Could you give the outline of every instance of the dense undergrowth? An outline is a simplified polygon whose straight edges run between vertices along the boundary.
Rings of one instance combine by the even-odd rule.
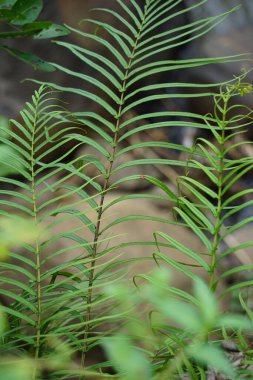
[[[56,42],[95,70],[93,76],[71,71],[62,64],[51,63],[57,69],[78,79],[79,87],[63,88],[51,82],[41,86],[26,105],[18,121],[11,120],[11,129],[2,131],[1,180],[1,276],[1,361],[0,372],[3,379],[64,379],[115,378],[132,380],[141,379],[209,379],[220,371],[230,379],[252,378],[252,299],[250,295],[252,263],[240,261],[241,250],[253,246],[253,241],[227,247],[226,237],[253,221],[253,216],[231,224],[231,217],[252,204],[245,196],[253,194],[251,189],[230,193],[236,181],[252,170],[253,161],[251,156],[234,157],[232,151],[250,142],[235,140],[236,136],[242,136],[252,124],[252,111],[237,101],[252,91],[252,86],[244,81],[246,73],[221,84],[176,83],[156,81],[159,74],[215,64],[239,61],[241,57],[165,60],[163,53],[202,36],[230,13],[202,19],[160,33],[161,25],[201,6],[205,0],[177,12],[176,1],[147,0],[142,8],[136,0],[127,3],[117,0],[122,12],[118,13],[110,9],[96,10],[112,14],[117,21],[118,27],[90,20],[97,28],[93,35],[69,28],[72,32],[103,46],[108,52],[108,58],[95,51],[66,42]],[[137,201],[154,198],[161,200],[173,209],[174,219],[145,214],[116,215],[113,210],[122,202]],[[212,113],[204,116],[186,111],[161,110],[149,112],[149,105],[156,102],[204,96],[214,103]],[[171,128],[193,129],[206,132],[209,137],[198,137],[192,148],[166,141],[142,138],[143,133]],[[161,222],[161,231],[155,231],[148,241],[123,241],[115,228],[132,221],[139,221],[140,230],[152,221]],[[97,103],[104,112],[96,114],[87,109],[71,114],[57,98],[58,91],[69,91]],[[116,191],[124,183],[137,180],[157,186],[161,191],[160,195],[141,192],[124,194]],[[170,235],[170,226],[176,226],[181,231],[190,230],[201,243],[202,251],[195,251]],[[147,174],[151,165],[175,168],[179,173],[176,182],[177,190],[162,179]],[[179,289],[171,283],[178,272],[189,278],[193,289]],[[242,356],[239,365],[234,363],[233,356],[221,349],[230,344]],[[234,256],[240,259],[236,267],[223,269],[223,262]],[[230,313],[230,294],[237,298],[237,314]],[[153,255],[138,257],[140,247],[152,248]],[[162,156],[148,157],[149,148],[160,148]],[[104,347],[106,359],[98,359],[98,347]],[[228,280],[234,274],[239,274],[236,284]],[[128,168],[136,168],[137,174],[125,174]],[[94,91],[86,90],[86,83],[92,84]],[[7,172],[19,174],[15,177],[7,177]],[[179,251],[186,260],[176,258]],[[200,270],[202,281],[195,271]],[[86,152],[87,145],[93,149]]]

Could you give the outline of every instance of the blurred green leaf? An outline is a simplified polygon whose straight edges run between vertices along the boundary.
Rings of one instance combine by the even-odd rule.
[[[166,299],[161,299],[157,302],[156,300],[154,303],[159,305],[159,311],[171,320],[177,324],[181,327],[190,331],[194,333],[200,330],[203,324],[199,314],[197,310],[191,305],[186,302],[175,300],[171,298]]]
[[[32,220],[11,214],[7,217],[0,216],[0,261],[4,261],[7,260],[10,254],[10,250],[13,246],[22,244],[23,243],[31,243],[35,241],[40,238],[48,238],[49,234],[47,233],[46,229],[38,225],[35,225],[33,220]]]
[[[199,309],[201,312],[203,320],[203,323],[205,323],[209,326],[214,326],[217,321],[218,315],[218,304],[214,294],[212,293],[208,287],[201,279],[196,277],[194,280],[193,284],[194,288],[194,294],[196,298],[199,302]]]
[[[6,260],[8,257],[10,253],[9,249],[8,249],[7,245],[1,242],[0,245],[0,261]]]
[[[242,294],[239,294],[239,297],[240,303],[242,307],[246,312],[249,318],[253,325],[253,311],[251,309],[247,304],[243,298]]]
[[[230,380],[235,379],[235,371],[232,365],[227,358],[222,350],[218,348],[213,346],[200,344],[196,346],[190,346],[187,350],[188,355],[192,357],[199,362],[210,367],[219,371],[228,376]]]
[[[49,72],[55,71],[55,67],[52,65],[41,59],[41,58],[34,54],[29,52],[24,52],[17,49],[11,48],[7,46],[0,46],[0,50],[1,49],[6,51],[15,57],[33,66],[34,69],[37,70],[36,69]]]
[[[0,38],[4,39],[15,38],[19,38],[33,36],[33,38],[38,39],[44,39],[55,38],[60,36],[67,35],[69,34],[69,30],[66,28],[60,25],[49,22],[35,22],[33,23],[25,24],[23,28],[19,30],[3,32],[0,32]],[[0,15],[1,17],[1,12]]]
[[[11,20],[11,24],[18,25],[23,25],[36,20],[42,10],[43,6],[43,1],[41,0],[17,0],[13,6],[12,11],[16,13],[15,19]]]
[[[22,28],[22,31],[36,31],[41,30],[49,27],[54,24],[52,22],[44,21],[45,22],[37,21],[39,22],[34,22],[25,24]]]
[[[35,39],[44,39],[55,38],[61,36],[67,35],[69,34],[69,30],[65,27],[57,24],[51,24],[51,25],[45,28],[42,28],[42,29],[39,33],[34,36]]]
[[[249,330],[253,331],[253,322],[248,319],[249,318],[242,315],[228,314],[220,317],[219,326],[228,328],[235,329]]]
[[[148,380],[152,378],[151,367],[147,359],[143,353],[135,347],[133,345],[132,341],[127,336],[121,335],[116,335],[116,336],[106,339],[103,344],[108,355],[118,372],[123,373],[122,379],[126,380],[130,380],[143,379]]]
[[[34,378],[33,375],[33,370],[34,364],[32,361],[26,360],[17,360],[9,359],[11,360],[7,360],[0,362],[0,378],[3,380],[31,380]]]
[[[39,238],[40,235],[43,234],[43,238],[47,237],[45,234],[45,230],[41,227],[39,225],[35,225],[33,221],[27,218],[23,218],[15,215],[11,215],[7,217],[0,217],[0,241],[9,247],[24,242],[30,242],[34,241]]]
[[[166,193],[172,199],[176,200],[177,198],[177,197],[174,193],[164,182],[159,180],[154,177],[147,175],[145,175],[144,178],[145,179],[149,182],[158,187]]]
[[[9,124],[9,119],[6,117],[2,115],[0,115],[0,138],[8,138]]]
[[[14,30],[16,31],[1,32],[0,35],[0,39],[12,39],[26,37],[33,36],[35,32],[31,30],[23,31],[22,30],[18,31]]]
[[[0,337],[2,336],[6,329],[7,325],[7,320],[5,315],[1,307],[1,304],[0,307]],[[1,376],[1,372],[0,374]]]
[[[17,1],[18,0],[0,0],[0,7],[2,8],[6,8],[4,7],[8,8],[13,6]]]
[[[3,144],[0,144],[0,176],[6,176],[12,174],[14,174],[18,172],[18,168],[22,167],[22,165],[20,161],[20,158],[16,151],[15,151],[10,147]]]
[[[0,9],[0,20],[7,21],[5,22],[9,22],[15,17],[15,13],[13,12],[9,9]]]

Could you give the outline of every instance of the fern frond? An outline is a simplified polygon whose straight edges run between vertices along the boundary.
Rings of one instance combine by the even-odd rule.
[[[207,123],[211,130],[216,141],[214,143],[202,138],[197,139],[195,145],[189,158],[189,162],[193,163],[198,170],[203,173],[216,190],[211,189],[196,179],[190,177],[191,168],[187,168],[187,175],[178,177],[179,195],[177,199],[178,207],[174,207],[175,212],[184,220],[186,224],[202,242],[206,248],[207,253],[211,259],[210,268],[208,264],[206,269],[210,274],[210,288],[215,290],[219,281],[215,274],[218,264],[225,257],[241,249],[246,248],[251,246],[251,242],[242,243],[232,248],[226,249],[224,252],[218,253],[219,248],[229,235],[252,222],[252,217],[245,218],[236,222],[231,225],[227,225],[227,221],[239,214],[244,209],[252,206],[252,200],[242,201],[242,197],[252,193],[252,189],[243,190],[231,196],[227,196],[233,185],[252,169],[252,157],[242,157],[238,159],[234,159],[229,157],[233,149],[225,148],[236,135],[230,131],[235,129],[234,118],[231,119],[229,112],[231,99],[237,92],[236,85],[229,87],[214,98],[214,119],[216,119],[216,126],[213,120]],[[171,240],[173,247],[187,254],[187,248],[179,245],[182,244],[165,235],[165,238]],[[232,274],[246,270],[246,266],[242,265],[238,269],[225,271],[222,277],[226,278]],[[242,124],[247,123],[248,114],[235,118],[239,130]],[[228,292],[248,286],[252,285],[251,281],[246,281],[234,286],[232,286]],[[170,260],[170,264],[179,271],[184,271],[184,268],[174,260]],[[202,161],[198,161],[194,157],[195,154]],[[233,204],[240,199],[239,205]],[[185,273],[188,277],[190,275],[185,269]],[[238,144],[230,144],[235,148]],[[215,206],[214,201],[217,202]]]

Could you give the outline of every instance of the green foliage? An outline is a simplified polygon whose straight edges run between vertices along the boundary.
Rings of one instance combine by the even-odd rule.
[[[237,159],[231,158],[231,154],[239,145],[248,144],[248,141],[233,143],[233,138],[238,134],[242,134],[252,122],[252,111],[245,106],[238,104],[236,106],[231,104],[232,98],[252,92],[252,85],[241,82],[247,74],[243,74],[235,80],[235,84],[230,84],[221,89],[220,93],[214,97],[214,115],[206,115],[206,122],[213,137],[214,142],[201,137],[197,139],[187,162],[186,175],[177,178],[179,192],[177,199],[177,204],[174,208],[175,215],[183,221],[187,227],[191,229],[204,245],[205,249],[201,257],[198,252],[193,252],[188,248],[164,233],[156,232],[155,237],[159,249],[159,238],[168,242],[174,248],[182,252],[196,261],[196,265],[201,265],[209,275],[209,288],[215,291],[220,281],[219,275],[220,262],[226,256],[232,254],[243,246],[236,246],[231,249],[220,252],[224,238],[233,232],[253,221],[252,216],[232,225],[227,225],[227,219],[235,215],[245,208],[253,204],[252,200],[246,201],[234,206],[234,201],[240,199],[243,193],[239,192],[230,197],[226,195],[233,185],[245,174],[252,170],[253,158],[249,156],[241,157]],[[186,268],[184,263],[180,264],[175,260],[170,259],[170,264],[186,275],[192,278],[193,274]],[[191,167],[201,172],[200,178],[207,179],[211,186],[207,186],[191,177]],[[222,273],[222,280],[231,274],[231,270]],[[160,188],[168,195],[169,189],[157,183]],[[238,288],[253,285],[249,282],[244,284],[237,285]],[[243,271],[247,268],[243,266],[236,268],[237,272]],[[153,183],[158,182],[153,178],[147,176],[147,180]],[[231,112],[236,108],[242,112],[235,115]],[[157,257],[168,261],[159,251]],[[210,265],[205,262],[206,256],[210,256]],[[248,189],[246,193],[252,193],[252,189]]]
[[[112,290],[108,289],[118,301],[125,321],[124,330],[121,334],[105,339],[104,345],[113,364],[123,379],[133,380],[145,373],[145,379],[154,379],[158,380],[174,378],[173,375],[181,368],[188,367],[188,371],[196,376],[207,366],[220,371],[231,379],[236,378],[236,372],[227,358],[219,347],[218,342],[208,342],[208,335],[219,329],[234,328],[244,330],[252,330],[252,324],[242,316],[234,315],[222,315],[217,300],[213,293],[202,280],[196,278],[193,282],[193,295],[190,301],[179,299],[170,292],[170,279],[166,270],[160,270],[145,278],[146,283],[140,287],[138,294],[132,294],[123,286],[114,286]],[[142,305],[150,305],[152,312],[150,319],[146,323],[140,311]],[[141,347],[136,346],[137,341]]]
[[[143,9],[133,0],[128,4],[118,0],[122,14],[106,9],[96,11],[111,13],[118,27],[94,20],[87,20],[97,27],[96,33],[91,34],[68,28],[73,32],[102,46],[109,55],[60,40],[56,42],[93,69],[93,76],[71,70],[62,64],[50,64],[56,69],[78,79],[79,86],[65,88],[53,83],[42,84],[21,112],[19,121],[11,120],[12,128],[3,131],[4,147],[11,152],[8,167],[14,167],[19,177],[0,178],[6,189],[2,191],[0,215],[4,218],[2,241],[12,233],[17,237],[18,248],[9,253],[10,259],[1,262],[0,295],[6,301],[1,312],[7,323],[1,330],[2,371],[9,378],[17,376],[16,367],[10,365],[13,358],[29,354],[29,358],[17,363],[20,377],[36,379],[45,376],[51,379],[84,378],[160,379],[177,379],[185,375],[193,379],[207,379],[208,370],[216,369],[232,378],[239,378],[242,369],[235,370],[218,345],[223,339],[232,340],[244,349],[244,362],[253,360],[245,331],[253,328],[247,318],[221,312],[218,301],[220,277],[227,278],[233,273],[252,269],[252,265],[242,265],[219,274],[218,270],[223,259],[246,245],[222,249],[221,244],[227,235],[252,221],[252,217],[231,225],[226,224],[227,219],[253,202],[241,202],[242,192],[227,197],[229,189],[244,174],[252,169],[252,157],[231,158],[231,151],[239,145],[231,139],[252,123],[252,110],[231,103],[234,97],[251,92],[251,86],[243,82],[245,74],[224,84],[162,83],[156,81],[157,74],[183,70],[212,64],[238,61],[241,57],[205,58],[181,60],[164,59],[162,53],[202,36],[229,14],[206,18],[160,32],[161,25],[202,5],[205,0],[176,13],[172,1],[147,0]],[[173,225],[190,229],[202,243],[203,251],[194,251],[167,233],[156,231],[149,241],[122,242],[114,232],[116,226],[139,220],[143,229],[148,222],[156,221],[168,226]],[[137,201],[141,198],[165,199],[174,206],[175,221],[149,214],[113,215],[114,207],[129,199]],[[213,140],[199,137],[192,149],[172,142],[142,139],[142,133],[174,126],[186,129],[190,128],[211,133]],[[214,99],[214,114],[205,116],[183,111],[149,111],[149,105],[156,101],[201,97]],[[145,263],[155,258],[152,265],[169,266],[189,277],[194,284],[193,291],[173,287],[162,270],[155,274],[141,273]],[[96,104],[103,112],[97,113],[87,109],[71,114],[57,101],[55,92],[59,90],[76,94]],[[185,170],[185,175],[177,176],[178,194],[159,179],[142,173],[151,165],[162,165]],[[136,194],[109,196],[120,185],[137,179],[158,186],[166,195]],[[27,241],[11,223],[11,214],[17,214],[34,225]],[[89,365],[90,356],[103,343],[110,359]],[[124,250],[132,247],[134,254],[141,247],[154,247],[153,258],[124,255]],[[145,151],[151,147],[160,148],[165,158],[138,156],[139,151]],[[252,287],[252,279],[226,288],[225,293]],[[39,11],[28,7],[18,11],[33,23]],[[206,285],[193,273],[193,268],[201,268],[209,275]],[[247,301],[240,294],[242,308],[252,320]],[[139,262],[141,269],[132,282],[132,266]],[[166,158],[168,150],[183,153],[177,158]],[[197,171],[212,187],[192,176]],[[114,367],[119,374],[109,375],[106,367]],[[137,174],[124,174],[127,168],[136,168]],[[186,257],[185,263],[177,259],[178,250]],[[93,153],[82,152],[82,147],[89,147]],[[145,110],[138,115],[135,108],[140,106]],[[12,2],[4,3],[7,8],[14,7]],[[172,249],[175,254],[173,258],[166,253]],[[140,140],[128,143],[134,137]],[[8,249],[13,247],[8,239]],[[13,156],[19,164],[13,164]],[[44,225],[50,231],[45,234]]]
[[[70,32],[65,27],[46,21],[36,21],[43,8],[43,0],[5,0],[0,2],[0,21],[8,26],[7,31],[0,31],[0,40],[13,39],[17,38],[32,37],[35,39],[53,38],[66,35]],[[9,53],[15,57],[33,66],[32,68],[47,71],[54,71],[54,67],[40,58],[36,55],[30,52],[25,52],[11,47],[4,44],[0,44],[0,49]]]
[[[20,167],[20,158],[21,158],[17,151],[18,150],[13,149],[13,145],[12,147],[11,144],[6,145],[5,142],[8,138],[9,132],[9,122],[5,117],[1,116],[0,121],[0,136],[1,140],[0,149],[0,175],[2,176],[6,176],[8,175],[17,173],[17,168]]]

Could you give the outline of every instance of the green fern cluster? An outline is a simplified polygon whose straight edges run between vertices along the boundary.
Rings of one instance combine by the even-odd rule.
[[[222,250],[226,237],[241,228],[252,222],[253,218],[249,217],[232,224],[231,219],[235,219],[243,209],[252,205],[252,200],[245,200],[245,195],[253,194],[251,188],[229,195],[232,188],[243,176],[252,170],[252,156],[247,156],[236,159],[233,155],[233,151],[240,146],[253,143],[243,140],[235,143],[234,138],[245,133],[252,122],[252,110],[241,104],[234,105],[232,101],[234,97],[252,92],[252,85],[242,82],[246,74],[235,79],[235,83],[221,88],[220,93],[214,97],[214,113],[206,116],[205,120],[213,139],[198,137],[187,162],[186,174],[177,178],[179,195],[173,197],[178,204],[174,209],[175,214],[200,240],[205,248],[204,252],[196,254],[164,233],[158,232],[154,235],[159,246],[158,238],[164,240],[177,250],[184,252],[186,256],[193,258],[198,266],[202,266],[209,273],[209,285],[211,290],[215,291],[220,281],[233,274],[252,269],[252,264],[243,262],[244,260],[237,254],[239,261],[242,265],[224,272],[221,277],[220,269],[223,259],[229,255],[248,247],[252,246],[252,242],[247,242]],[[172,259],[167,258],[159,253],[165,260],[191,278],[195,277],[185,266]],[[168,194],[172,194],[170,189],[154,178],[148,177],[146,178],[159,186]],[[225,290],[228,292],[246,286],[252,287],[252,280],[245,283],[240,283]],[[202,174],[197,178],[202,178],[201,182],[192,176],[189,164]],[[205,257],[211,258],[208,264]]]
[[[10,254],[11,261],[1,261],[1,294],[6,303],[1,307],[8,319],[9,326],[2,334],[2,351],[6,354],[23,353],[28,349],[35,361],[32,379],[38,378],[41,369],[47,370],[53,379],[61,379],[92,375],[91,371],[103,368],[111,363],[101,362],[87,368],[86,359],[90,351],[96,348],[121,318],[114,306],[114,297],[105,291],[107,287],[121,281],[129,264],[139,259],[132,257],[124,257],[124,250],[128,245],[136,250],[141,246],[161,247],[179,250],[210,274],[210,288],[215,291],[218,281],[216,269],[221,258],[246,245],[227,250],[218,256],[218,246],[226,235],[252,219],[224,228],[226,218],[252,202],[231,209],[231,202],[252,190],[225,200],[224,195],[239,176],[252,168],[252,160],[247,158],[233,160],[227,156],[235,146],[225,147],[239,129],[249,125],[250,119],[244,122],[241,115],[228,118],[229,113],[236,107],[229,105],[230,97],[247,90],[239,84],[227,83],[227,90],[216,96],[218,84],[176,83],[156,83],[157,74],[183,70],[212,64],[238,61],[239,57],[210,59],[164,60],[159,54],[180,46],[207,33],[229,13],[196,21],[161,33],[159,27],[207,2],[202,1],[177,12],[175,1],[147,0],[142,8],[137,1],[124,2],[117,0],[122,13],[107,9],[96,10],[109,13],[115,18],[117,27],[94,20],[87,20],[98,28],[96,33],[90,34],[69,28],[73,33],[95,42],[108,52],[108,58],[96,51],[67,42],[56,42],[94,70],[93,76],[72,71],[63,65],[52,63],[56,69],[78,79],[80,86],[65,88],[53,83],[42,85],[21,113],[21,120],[12,122],[13,128],[3,142],[14,152],[15,160],[19,157],[18,178],[0,178],[6,188],[0,201],[2,215],[7,218],[10,213],[17,213],[30,219],[40,232],[32,242],[28,239]],[[120,242],[113,232],[114,226],[137,220],[141,220],[141,228],[145,228],[146,221],[157,221],[167,225],[174,224],[189,227],[203,243],[206,252],[194,252],[166,234],[158,232],[148,242],[138,241]],[[175,204],[175,210],[183,221],[175,222],[149,215],[130,215],[107,220],[108,211],[113,210],[113,206],[129,199],[138,200],[142,198],[159,198]],[[152,102],[190,97],[215,96],[215,115],[203,116],[194,113],[166,111],[149,112],[148,107]],[[205,129],[213,134],[215,143],[199,137],[193,150],[173,142],[151,140],[143,141],[141,137],[144,132],[174,127]],[[173,193],[162,181],[142,174],[151,164],[188,168],[187,174],[178,178],[180,196]],[[86,109],[71,115],[56,99],[57,91],[71,92],[91,101],[104,110],[99,114]],[[124,183],[135,180],[142,181],[146,179],[166,191],[163,197],[144,193],[120,195],[112,199],[107,195]],[[138,152],[149,148],[159,148],[166,153],[172,150],[192,156],[187,163],[179,159],[139,157]],[[188,172],[192,169],[202,171],[219,190],[214,191],[190,177]],[[194,277],[190,269],[180,262],[170,259],[159,251],[154,257],[167,262],[190,278]],[[81,363],[81,368],[72,361],[66,369],[70,349]],[[174,288],[174,294],[189,300],[189,294]],[[137,168],[138,174],[124,175],[126,168]],[[137,115],[136,108],[147,104],[147,111]],[[138,136],[139,141],[129,145],[129,139]],[[238,271],[252,268],[252,265],[237,267]],[[87,145],[93,149],[93,154],[84,152]],[[94,91],[85,89],[87,84],[91,84]],[[194,195],[194,202],[190,201],[189,194]],[[225,272],[222,277],[228,277],[231,272]],[[128,278],[127,287],[133,280]],[[107,376],[100,372],[96,376]]]
[[[243,140],[235,141],[238,135],[242,136],[252,124],[252,110],[242,104],[235,103],[233,98],[253,92],[252,86],[244,81],[246,74],[242,74],[231,84],[221,87],[220,93],[214,97],[214,109],[213,114],[206,115],[206,121],[212,138],[208,140],[202,137],[197,138],[187,162],[185,175],[178,176],[178,194],[174,193],[164,182],[150,176],[144,176],[151,183],[159,187],[166,195],[174,200],[174,213],[179,226],[183,225],[192,230],[193,234],[202,242],[203,250],[196,252],[168,233],[157,231],[154,234],[157,250],[154,254],[154,259],[160,266],[165,263],[171,268],[191,279],[195,285],[195,297],[187,291],[170,286],[166,282],[158,285],[151,276],[144,275],[140,276],[148,282],[150,287],[148,294],[156,292],[155,288],[162,289],[167,300],[160,302],[162,294],[150,298],[151,304],[155,304],[156,313],[165,305],[161,316],[168,315],[168,320],[176,321],[177,326],[183,326],[182,330],[176,330],[166,322],[162,324],[151,323],[158,337],[162,331],[170,343],[164,338],[160,349],[156,353],[163,365],[157,375],[149,378],[164,379],[178,371],[187,372],[191,378],[205,378],[209,374],[203,371],[203,367],[196,366],[188,359],[192,357],[226,373],[229,379],[252,376],[252,371],[241,367],[236,375],[228,372],[233,369],[230,364],[223,362],[222,353],[214,352],[217,348],[217,338],[235,342],[245,353],[245,362],[251,362],[249,343],[242,334],[237,335],[239,325],[243,328],[238,316],[224,315],[228,319],[217,328],[211,326],[211,320],[217,310],[206,290],[197,289],[199,278],[196,272],[196,266],[207,272],[207,283],[211,293],[222,299],[223,307],[228,308],[228,304],[224,297],[235,292],[239,293],[241,312],[246,312],[252,321],[252,313],[250,307],[252,300],[252,278],[250,274],[252,269],[251,256],[242,252],[244,248],[252,247],[253,241],[247,241],[228,246],[226,238],[238,230],[252,223],[252,216],[239,220],[238,215],[244,208],[252,206],[253,200],[245,200],[244,196],[253,194],[251,188],[230,194],[231,189],[244,175],[252,171],[252,156],[234,158],[233,151],[252,142]],[[200,308],[206,316],[206,323],[189,308],[191,304]],[[166,255],[165,244],[174,250],[174,258]],[[230,276],[240,275],[236,283],[229,281]],[[231,262],[230,267],[223,270],[223,260]],[[191,175],[193,169],[198,172],[198,180]],[[178,252],[185,254],[185,259],[178,260]],[[239,264],[233,268],[234,261],[232,255],[236,257]],[[109,344],[109,353],[114,345],[112,340]],[[203,297],[199,305],[198,297],[201,293]],[[216,339],[212,342],[212,335],[215,330]],[[197,321],[201,323],[194,334]],[[219,318],[217,314],[214,320],[216,324]],[[121,338],[115,346],[122,344]],[[202,339],[208,346],[200,344]],[[233,218],[238,221],[231,224]],[[116,350],[110,354],[117,355]],[[247,327],[252,331],[252,325]],[[115,362],[120,359],[120,353]],[[182,366],[188,369],[178,369]],[[247,297],[245,302],[243,294]],[[176,297],[177,301],[172,300]]]

